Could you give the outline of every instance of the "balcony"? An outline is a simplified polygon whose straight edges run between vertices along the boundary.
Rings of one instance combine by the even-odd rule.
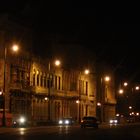
[[[30,92],[31,88],[29,85],[22,82],[17,82],[19,81],[11,83],[10,84],[9,89],[12,90],[20,90],[26,92]]]
[[[58,90],[54,90],[52,91],[51,92],[51,96],[55,96],[53,97],[57,96],[55,97],[69,98],[74,98],[78,99],[79,96],[77,92],[75,91],[68,91]]]

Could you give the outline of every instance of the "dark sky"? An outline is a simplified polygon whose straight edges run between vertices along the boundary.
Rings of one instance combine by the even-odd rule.
[[[13,1],[9,0],[8,3],[6,0],[0,4],[0,12],[8,12],[18,16],[22,19],[32,24],[32,28],[34,29],[36,42],[34,44],[34,51],[40,53],[45,56],[47,51],[49,56],[50,52],[57,53],[63,55],[64,57],[69,56],[70,59],[75,58],[71,61],[79,60],[84,57],[87,58],[82,61],[91,60],[93,55],[96,54],[98,62],[104,61],[110,65],[113,66],[120,75],[129,78],[133,78],[139,81],[140,76],[140,72],[139,45],[140,47],[139,38],[140,38],[139,9],[136,3],[128,5],[116,4],[100,6],[100,5],[97,6],[90,2],[83,2],[83,3],[75,1],[75,3],[63,3],[57,2],[45,3],[45,1],[40,1],[38,2],[30,0],[19,1]],[[82,52],[78,53],[80,47],[81,50],[82,48]],[[38,44],[40,44],[39,50],[38,48]]]

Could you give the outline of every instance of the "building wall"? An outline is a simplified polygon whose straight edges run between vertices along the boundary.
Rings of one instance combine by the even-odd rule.
[[[97,106],[97,115],[102,122],[108,122],[109,120],[110,119],[115,118],[116,112],[116,106],[115,89],[114,76],[112,72],[110,71],[109,70],[108,75],[104,74],[105,75],[99,75],[98,74],[97,95],[96,99],[99,101],[96,101],[101,103],[101,105],[99,106]],[[105,77],[107,76],[111,79],[109,81],[105,81]]]
[[[83,116],[88,115],[96,116],[96,106],[98,94],[97,95],[96,74],[85,75],[82,70],[70,69],[68,70],[60,68],[56,68],[53,64],[53,60],[43,60],[40,58],[38,58],[31,53],[32,43],[32,36],[30,30],[23,26],[18,25],[17,23],[13,22],[7,17],[0,17],[0,89],[3,90],[4,57],[4,48],[7,47],[6,74],[6,86],[5,99],[6,103],[5,107],[7,112],[11,112],[15,118],[21,115],[27,116],[29,120],[31,120],[35,123],[47,122],[49,117],[48,111],[50,102],[50,116],[52,121],[56,121],[62,117],[71,116],[77,120],[81,119]],[[113,86],[107,85],[107,93],[105,99],[106,104],[113,104],[115,108],[115,102],[113,92]],[[21,52],[20,50],[17,55],[10,52],[10,48],[13,43],[17,43],[21,48]],[[75,102],[79,99],[79,103]],[[49,63],[51,67],[49,68]]]
[[[51,121],[55,122],[62,117],[66,117],[71,116],[77,120],[81,119],[84,115],[96,116],[96,80],[95,75],[89,74],[91,75],[86,75],[76,70],[66,70],[59,68],[52,68],[52,72],[48,71],[47,63],[42,60],[38,59],[34,59],[30,60],[31,59],[24,60],[24,64],[27,66],[24,66],[22,61],[23,61],[21,56],[17,62],[19,63],[14,63],[16,69],[17,70],[13,71],[13,61],[9,61],[8,64],[9,73],[8,76],[10,78],[10,75],[13,75],[13,80],[10,79],[8,84],[11,87],[7,87],[8,89],[7,95],[11,95],[7,103],[10,111],[15,115],[12,116],[19,116],[20,114],[27,115],[29,119],[33,121],[34,124],[40,123],[44,123],[48,121],[48,100],[50,100],[50,108],[51,112],[50,113]],[[49,94],[48,80],[49,74],[51,74],[53,82],[50,88],[50,97]],[[21,70],[22,67],[22,72],[24,71],[24,80],[19,77],[17,73],[19,68]],[[22,82],[27,82],[28,77],[25,74],[29,75],[29,85],[24,87],[25,83]],[[80,99],[80,103],[75,102]],[[80,111],[78,110],[80,105]],[[78,117],[80,112],[80,118]],[[47,97],[47,100],[44,98]],[[25,60],[27,61],[25,64]],[[15,82],[12,81],[16,80]],[[79,97],[80,94],[80,98]]]

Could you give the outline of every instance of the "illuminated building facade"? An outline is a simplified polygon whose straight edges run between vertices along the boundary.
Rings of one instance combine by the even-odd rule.
[[[28,119],[28,123],[33,125],[40,124],[44,125],[50,122],[57,122],[59,118],[63,117],[67,117],[72,116],[78,123],[83,116],[87,115],[92,116],[96,116],[97,95],[96,74],[91,74],[85,75],[82,70],[71,69],[67,70],[64,68],[59,67],[55,67],[52,60],[46,60],[38,58],[31,53],[32,43],[32,38],[29,30],[18,25],[12,22],[8,21],[4,18],[0,24],[0,89],[2,92],[4,83],[5,83],[5,112],[10,112],[15,120],[22,115]],[[11,53],[9,48],[13,42],[15,41],[21,46],[21,50],[16,54]],[[6,74],[6,79],[4,82],[4,49],[5,45],[7,48],[7,54],[5,76]],[[109,97],[110,101],[115,99],[110,97],[114,96],[111,90],[112,86],[109,86]],[[0,104],[0,109],[2,113],[3,110],[3,106],[4,105]],[[115,113],[115,109],[113,105],[113,110]],[[28,47],[29,51],[26,51]],[[51,66],[49,69],[49,65]]]

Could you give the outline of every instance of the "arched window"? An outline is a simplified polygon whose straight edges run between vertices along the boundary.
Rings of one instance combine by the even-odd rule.
[[[46,81],[47,79],[46,78],[46,74],[44,74],[44,87],[48,86],[47,85]]]
[[[37,86],[39,86],[39,71],[37,71]]]
[[[40,78],[40,85],[42,88],[43,84],[43,73],[41,73]]]

